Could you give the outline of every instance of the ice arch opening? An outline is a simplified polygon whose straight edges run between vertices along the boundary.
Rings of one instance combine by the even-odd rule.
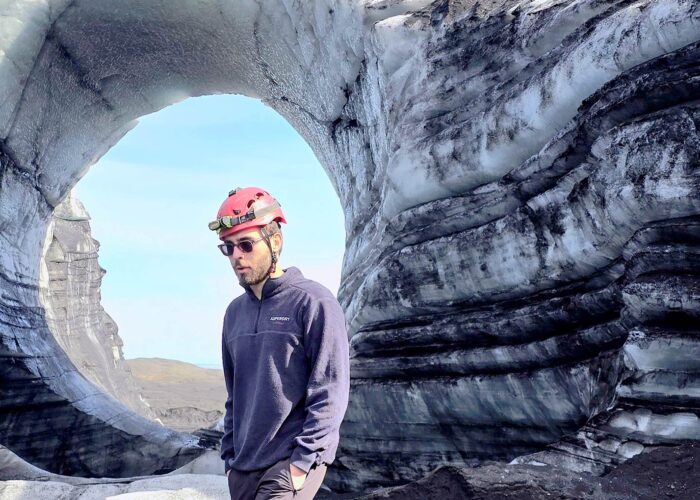
[[[221,368],[220,340],[221,314],[232,298],[242,293],[228,263],[215,246],[218,241],[206,224],[232,185],[263,185],[281,200],[286,215],[284,264],[299,266],[307,277],[318,280],[336,293],[339,283],[344,237],[342,209],[327,177],[304,141],[283,118],[257,100],[229,95],[194,97],[139,119],[139,124],[94,165],[55,211],[47,234],[44,278],[41,289],[49,327],[81,373],[137,413],[177,430],[193,430],[212,425],[222,416],[225,386],[222,377],[218,382],[206,376],[207,383],[199,388],[185,377],[173,393],[172,407],[164,407],[164,395],[153,394],[151,383],[133,379],[128,366],[152,366],[153,360],[130,361],[134,358],[162,358]],[[324,207],[310,219],[308,208]],[[143,392],[133,385],[144,383]],[[93,238],[99,242],[99,263],[96,245]]]
[[[2,404],[7,413],[0,438],[28,454],[28,444],[17,438],[30,404],[52,424],[77,421],[82,432],[32,452],[39,463],[50,463],[52,450],[83,450],[66,460],[73,473],[110,475],[119,464],[112,460],[93,461],[94,445],[83,444],[99,434],[136,452],[121,456],[144,472],[169,467],[200,452],[187,438],[146,434],[132,419],[90,394],[44,337],[45,326],[35,298],[35,264],[47,216],[87,166],[119,139],[134,118],[190,95],[237,93],[265,100],[294,126],[314,150],[329,174],[346,214],[347,243],[341,292],[353,338],[353,395],[344,426],[345,445],[334,485],[387,484],[419,475],[444,462],[473,463],[485,458],[510,458],[553,442],[624,399],[625,405],[606,423],[603,447],[585,435],[585,467],[604,469],[622,458],[631,435],[641,433],[652,443],[668,438],[666,424],[672,422],[672,439],[698,438],[697,316],[698,181],[698,7],[690,0],[647,0],[632,3],[552,2],[388,1],[328,2],[310,2],[171,3],[124,2],[123,11],[104,1],[12,5],[15,18],[0,74],[7,88],[0,112],[2,175],[2,341],[8,355]],[[636,427],[635,412],[641,409],[647,426]],[[614,438],[621,453],[605,448]]]

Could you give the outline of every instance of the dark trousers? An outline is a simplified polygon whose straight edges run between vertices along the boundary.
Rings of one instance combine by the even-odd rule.
[[[326,464],[315,465],[309,471],[300,489],[294,491],[290,468],[290,457],[279,461],[266,469],[254,471],[239,471],[232,469],[228,476],[228,483],[231,500],[265,500],[269,499],[292,500],[312,500],[321,487],[327,468]]]

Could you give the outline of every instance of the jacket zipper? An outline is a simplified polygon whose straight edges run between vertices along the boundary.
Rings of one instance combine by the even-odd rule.
[[[262,301],[262,297],[258,302],[258,310],[255,327],[255,333],[258,333],[258,325],[261,311]]]

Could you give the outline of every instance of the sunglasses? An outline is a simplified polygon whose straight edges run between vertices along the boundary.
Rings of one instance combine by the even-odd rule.
[[[228,241],[222,244],[219,244],[218,247],[221,251],[223,255],[228,256],[232,256],[236,247],[237,247],[244,253],[248,253],[253,252],[254,244],[264,239],[264,237],[254,240],[249,240],[245,239],[237,243],[235,243]]]

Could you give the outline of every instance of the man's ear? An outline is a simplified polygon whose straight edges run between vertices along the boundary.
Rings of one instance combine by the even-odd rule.
[[[283,238],[281,233],[274,233],[271,240],[272,242],[272,246],[275,253],[275,254],[279,256],[281,252]]]

